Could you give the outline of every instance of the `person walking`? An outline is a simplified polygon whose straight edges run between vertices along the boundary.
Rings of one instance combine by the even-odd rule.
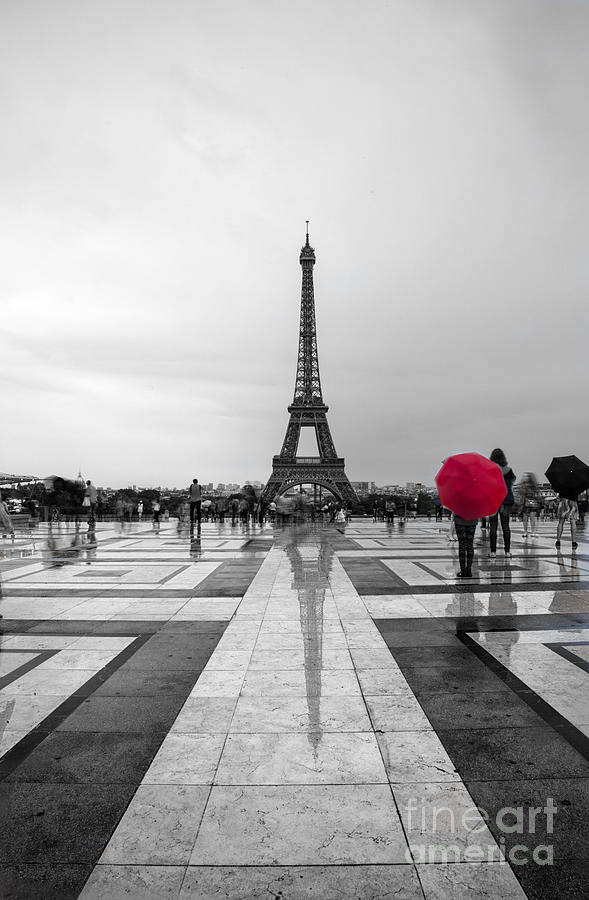
[[[190,516],[190,523],[193,527],[196,513],[196,516],[199,528],[201,524],[201,516],[202,494],[200,485],[197,478],[194,478],[192,483],[189,488]]]
[[[160,522],[161,506],[160,502],[158,498],[155,498],[152,503],[153,520],[154,528],[156,525],[159,530]]]
[[[243,525],[247,525],[249,520],[250,507],[248,500],[243,496],[238,503],[238,508],[239,516],[240,520]]]
[[[577,549],[576,534],[576,525],[579,515],[578,504],[576,500],[565,498],[559,495],[559,501],[557,511],[558,517],[556,547],[560,548],[561,539],[565,523],[569,522],[571,533],[571,545],[573,550]]]
[[[142,521],[143,513],[143,502],[141,499],[138,503],[137,508],[138,521],[140,522]]]
[[[89,508],[89,517],[88,522],[90,523],[95,522],[95,515],[97,500],[97,491],[96,486],[92,485],[91,480],[87,480],[84,495],[83,506]]]
[[[0,530],[3,537],[9,534],[14,542],[15,530],[8,511],[8,505],[2,498],[1,492],[0,494]]]
[[[577,499],[579,518],[579,528],[584,529],[585,525],[585,516],[589,509],[589,491],[584,491]]]
[[[227,511],[228,507],[228,498],[222,496],[217,499],[217,511],[219,518],[219,523],[224,525],[225,519],[225,515]]]
[[[462,579],[468,579],[472,578],[472,565],[474,557],[474,540],[478,519],[466,520],[454,513],[453,516],[455,529],[458,542],[458,550],[460,569],[456,577]]]
[[[540,492],[539,485],[535,476],[533,473],[525,473],[521,485],[521,491],[523,498],[522,514],[523,530],[523,538],[527,539],[528,535],[532,537],[536,537],[537,517],[540,507]]]
[[[511,558],[510,546],[511,542],[511,535],[509,521],[511,510],[514,504],[514,498],[512,487],[516,477],[507,461],[504,451],[496,447],[490,454],[490,460],[501,467],[507,490],[507,494],[498,512],[489,517],[490,533],[490,557],[495,559],[496,555],[498,524],[500,519],[503,537],[505,556]]]
[[[389,523],[394,524],[394,519],[396,511],[396,505],[394,499],[388,499],[385,504],[386,520]]]

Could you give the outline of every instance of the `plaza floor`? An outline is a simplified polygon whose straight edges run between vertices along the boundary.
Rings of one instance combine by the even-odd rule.
[[[521,524],[513,523],[513,558],[491,558],[478,530],[473,581],[458,584],[456,545],[448,542],[448,523],[420,521],[390,526],[362,518],[343,526],[250,527],[204,524],[199,538],[179,533],[173,519],[154,532],[151,523],[135,523],[122,532],[110,523],[99,523],[95,536],[45,528],[0,545],[0,898],[220,898],[461,900],[589,897],[589,543],[581,532],[576,555],[566,537],[557,553],[553,523],[542,523],[535,537],[524,541]]]

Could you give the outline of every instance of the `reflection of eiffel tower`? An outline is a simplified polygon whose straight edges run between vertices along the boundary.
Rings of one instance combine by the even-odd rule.
[[[293,576],[292,585],[298,592],[304,652],[305,681],[308,712],[308,738],[315,754],[322,737],[321,712],[321,685],[323,638],[323,608],[333,552],[331,545],[320,531],[307,543],[302,543],[300,534],[293,541],[289,539],[284,548],[292,568]]]
[[[328,408],[323,402],[318,360],[313,279],[313,267],[315,263],[315,253],[309,242],[309,235],[307,226],[306,243],[300,252],[300,262],[302,269],[302,285],[298,361],[293,402],[288,408],[290,418],[280,455],[273,457],[273,471],[262,495],[262,503],[267,504],[279,494],[298,484],[312,484],[324,486],[340,500],[347,504],[357,501],[355,493],[345,473],[344,459],[337,456],[326,415]],[[319,457],[299,457],[297,453],[302,428],[314,428]]]

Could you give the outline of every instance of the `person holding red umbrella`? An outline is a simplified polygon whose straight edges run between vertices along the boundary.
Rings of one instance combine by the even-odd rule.
[[[471,578],[474,555],[474,536],[478,519],[484,516],[494,516],[506,497],[507,489],[501,468],[494,462],[477,453],[463,453],[452,456],[445,460],[436,480],[441,502],[455,513],[455,524],[459,547],[460,572],[456,574],[458,578]]]

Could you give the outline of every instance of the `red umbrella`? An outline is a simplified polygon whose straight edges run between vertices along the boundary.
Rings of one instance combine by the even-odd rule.
[[[477,453],[463,453],[447,458],[435,478],[441,501],[444,505],[462,518],[470,520],[493,515],[497,512],[507,494],[507,488],[501,468],[495,463]]]

